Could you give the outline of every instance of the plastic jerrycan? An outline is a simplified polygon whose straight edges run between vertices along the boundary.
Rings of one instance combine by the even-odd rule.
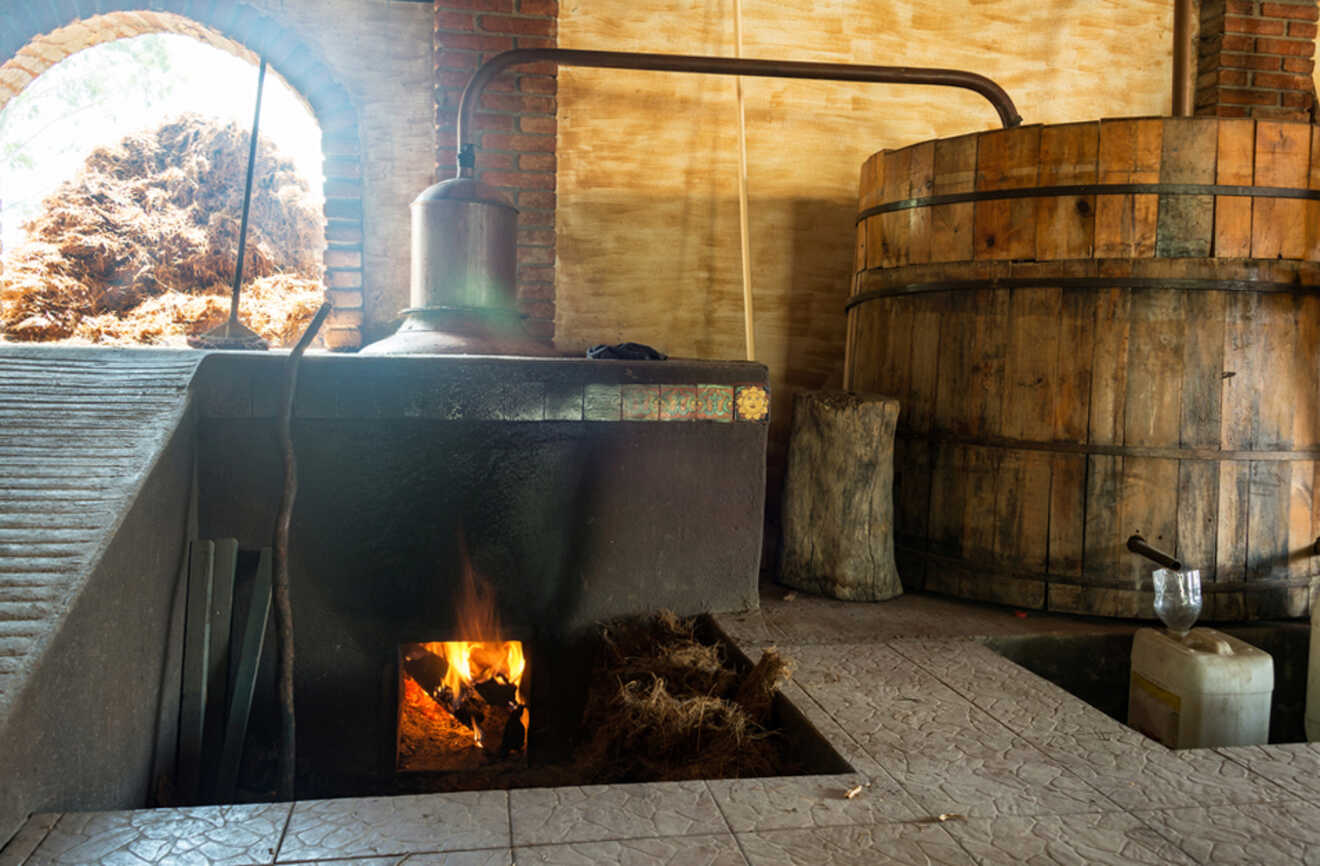
[[[1128,719],[1128,725],[1171,748],[1201,748],[1223,746],[1267,744],[1274,677],[1272,657],[1268,653],[1224,633],[1208,628],[1194,628],[1181,638],[1161,629],[1145,628],[1137,630],[1133,643]]]

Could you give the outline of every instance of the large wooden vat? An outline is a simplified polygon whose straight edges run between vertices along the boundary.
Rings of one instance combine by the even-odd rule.
[[[1150,564],[1125,551],[1125,540],[1136,532],[1200,570],[1206,593],[1203,619],[1227,620],[1306,615],[1319,560],[1312,554],[1320,526],[1315,474],[1320,456],[1320,134],[1308,124],[1213,118],[1122,119],[988,132],[877,153],[862,166],[856,276],[849,303],[847,387],[901,398],[896,456],[896,530],[900,572],[909,586],[1029,608],[1114,616],[1151,616]]]

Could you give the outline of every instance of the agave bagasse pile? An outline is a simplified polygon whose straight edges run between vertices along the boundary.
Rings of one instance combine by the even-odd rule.
[[[664,611],[654,618],[621,620],[603,627],[603,651],[594,671],[582,728],[591,733],[574,758],[579,766],[590,768],[592,781],[655,781],[775,775],[785,772],[781,746],[771,724],[771,703],[779,687],[791,674],[791,665],[773,649],[766,649],[754,667],[744,674],[735,669],[719,646],[697,640],[695,622]]]
[[[42,214],[26,226],[28,241],[8,255],[0,279],[0,338],[18,341],[46,341],[72,338],[101,343],[182,343],[184,336],[217,326],[228,315],[228,294],[234,277],[250,132],[194,115],[186,115],[93,152],[76,177],[60,186],[45,202]],[[324,239],[322,216],[293,165],[263,139],[257,152],[240,318],[274,345],[294,341],[323,301],[321,261]]]

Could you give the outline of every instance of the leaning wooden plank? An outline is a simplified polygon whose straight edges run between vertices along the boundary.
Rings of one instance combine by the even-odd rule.
[[[182,802],[190,804],[198,801],[207,697],[213,572],[215,545],[211,540],[196,540],[190,546],[189,584],[183,670],[183,683],[179,727],[178,794]]]
[[[235,573],[237,565],[238,543],[235,538],[216,539],[213,565],[210,632],[210,644],[208,649],[207,704],[203,745],[203,785],[211,786],[215,773],[215,749],[220,743],[224,733],[229,674],[230,638]]]
[[[266,548],[261,551],[248,608],[242,624],[232,692],[230,696],[225,733],[217,777],[216,802],[233,802],[242,753],[268,625],[272,588],[271,548]]]

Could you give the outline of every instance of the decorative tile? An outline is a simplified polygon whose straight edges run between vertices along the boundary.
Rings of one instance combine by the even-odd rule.
[[[64,814],[26,863],[36,866],[105,863],[142,864],[190,863],[230,866],[271,862],[291,806],[286,803]]]
[[[551,866],[596,866],[600,864],[621,864],[625,866],[745,866],[746,862],[732,836],[726,833],[720,835],[650,838],[524,847],[515,849],[517,865],[544,864]]]
[[[614,384],[587,384],[584,389],[584,418],[588,421],[619,421],[621,417],[621,386]]]
[[[1262,776],[1254,775],[1244,766],[1210,749],[1171,750],[1132,731],[1120,736],[1090,736],[1054,737],[1040,742],[1042,750],[1125,809],[1218,805],[1236,803],[1255,803],[1283,799],[1289,793]]]
[[[297,802],[277,861],[463,850],[510,847],[507,792],[501,790],[462,793]]]
[[[750,866],[862,866],[884,866],[888,864],[965,864],[969,866],[974,863],[938,823],[915,822],[801,830],[780,830],[736,834]]]
[[[733,386],[729,385],[707,384],[698,384],[696,388],[697,398],[696,419],[723,422],[733,422]]]
[[[626,421],[651,421],[658,420],[660,415],[660,385],[650,385],[627,384],[620,386],[622,406],[622,419]]]
[[[545,789],[523,789],[509,792],[514,845],[528,845],[593,841],[660,836],[693,835],[726,831],[727,827],[705,783],[692,782],[607,785]]]
[[[546,385],[544,411],[544,421],[581,421],[584,417],[584,388],[580,386],[555,385]]]
[[[686,421],[693,420],[696,416],[697,393],[696,386],[690,385],[661,385],[660,390],[659,419],[663,421]]]
[[[1276,803],[1134,812],[1136,816],[1159,833],[1173,842],[1195,862],[1206,864],[1269,864],[1273,866],[1292,864],[1315,865],[1320,847],[1320,805],[1303,801],[1282,801]]]
[[[947,821],[942,826],[981,864],[1048,866],[1063,863],[1092,864],[1150,864],[1154,866],[1193,863],[1175,846],[1132,815],[1120,812],[1108,812],[1055,816],[1003,817],[993,820]]]
[[[873,781],[860,774],[709,780],[708,785],[731,829],[737,832],[872,824],[908,820],[918,817],[909,798],[897,784],[888,779]],[[848,792],[858,789],[858,793],[849,799]]]
[[[0,866],[20,866],[45,838],[61,816],[60,813],[41,813],[32,816],[9,842],[0,849]]]
[[[735,400],[736,416],[738,421],[767,422],[769,414],[769,398],[767,390],[763,385],[739,385],[735,387]]]

